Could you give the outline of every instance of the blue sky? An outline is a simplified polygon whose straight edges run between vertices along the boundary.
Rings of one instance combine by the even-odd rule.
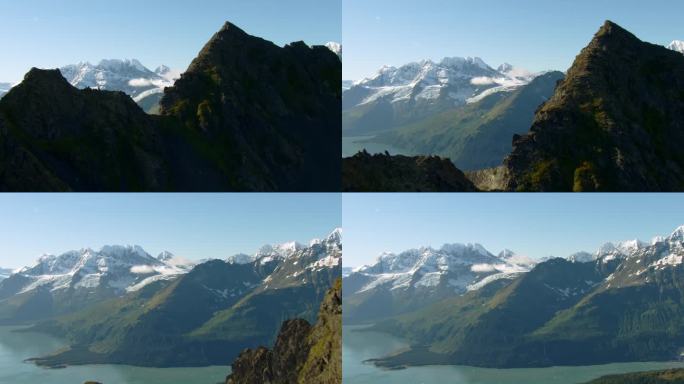
[[[684,39],[684,24],[682,20],[684,0],[488,0],[343,0],[344,79],[356,80],[372,74],[383,65],[399,65],[428,58],[439,60],[446,56],[478,56],[494,67],[506,62],[536,71],[553,69],[565,71],[607,18],[632,31],[643,40],[659,44],[667,44],[676,39]]]
[[[207,41],[228,20],[250,33],[281,45],[300,39],[312,45],[341,40],[341,0],[122,0],[0,0],[0,49],[2,53],[2,64],[0,68],[0,82],[17,82],[31,67],[52,68],[82,61],[97,62],[104,58],[136,58],[152,69],[162,64],[181,70],[185,69]]]
[[[136,243],[155,256],[165,249],[188,259],[223,258],[240,252],[252,253],[264,244],[296,240],[307,244],[310,239],[323,237],[341,224],[341,196],[337,194],[251,194],[0,194],[0,267],[14,268],[30,264],[43,253],[58,254],[65,251],[90,247],[96,249],[108,244],[127,245]]]
[[[649,242],[655,235],[667,235],[684,223],[684,194],[344,194],[343,200],[344,252],[343,265],[354,267],[370,263],[383,251],[400,252],[407,249],[423,246],[439,247],[445,243],[480,243],[492,253],[497,253],[506,248],[530,257],[539,258],[552,255],[563,257],[582,250],[593,252],[606,241],[619,241],[637,238]]]

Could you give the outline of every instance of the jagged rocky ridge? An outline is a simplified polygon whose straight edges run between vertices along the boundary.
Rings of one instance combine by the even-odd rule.
[[[684,187],[684,159],[681,149],[684,139],[683,121],[681,117],[684,113],[684,56],[664,47],[643,42],[613,22],[607,21],[601,28],[587,47],[582,50],[553,96],[537,113],[530,133],[514,138],[514,150],[504,163],[511,174],[506,189],[533,191],[679,191]]]
[[[174,87],[166,88],[161,104],[161,117],[147,115],[124,93],[73,88],[58,71],[31,70],[22,82],[0,100],[0,190],[11,191],[223,191],[227,190],[288,191],[340,191],[341,141],[340,105],[341,95],[341,61],[326,47],[309,47],[300,42],[281,48],[262,39],[248,35],[228,22],[207,44]]]
[[[601,247],[593,257],[577,261],[555,258],[537,264],[532,270],[513,279],[500,279],[464,294],[448,298],[410,313],[379,322],[374,329],[406,337],[414,344],[410,350],[376,360],[376,364],[389,367],[430,364],[452,364],[494,367],[538,367],[560,365],[589,365],[616,362],[673,360],[678,358],[684,341],[684,291],[680,288],[684,277],[684,227],[680,227],[667,237],[656,238],[650,243],[631,241]]]
[[[443,159],[436,156],[420,156],[412,157],[400,155],[393,156],[388,154],[369,154],[364,150],[351,157],[343,159],[342,174],[342,190],[347,192],[472,192],[477,190],[469,179],[447,159]]]
[[[321,304],[317,323],[312,327],[306,320],[300,319],[288,320],[284,322],[272,350],[262,347],[244,350],[232,365],[232,374],[226,378],[226,384],[249,384],[253,383],[276,384],[290,384],[295,383],[310,384],[336,384],[342,382],[341,354],[342,304],[342,281],[338,278],[333,287],[326,295]]]
[[[283,319],[301,318],[313,323],[316,319],[318,306],[326,292],[341,274],[341,231],[336,229],[326,238],[311,241],[308,245],[294,243],[263,247],[254,256],[207,261],[197,265],[190,271],[171,280],[157,281],[122,296],[98,302],[67,314],[40,322],[29,330],[58,335],[68,340],[70,347],[32,360],[37,364],[50,367],[75,364],[108,363],[158,367],[220,365],[232,360],[246,347],[272,344]]]

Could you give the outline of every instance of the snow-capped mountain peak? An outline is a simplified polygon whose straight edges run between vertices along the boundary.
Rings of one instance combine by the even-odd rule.
[[[331,245],[340,245],[342,240],[342,228],[336,228],[327,236],[323,239],[312,239],[309,244],[309,246],[313,246],[315,244],[325,243]]]
[[[663,240],[672,241],[680,241],[684,240],[684,226],[681,226],[677,228],[667,237]]]
[[[603,262],[610,261],[616,259],[623,259],[628,257],[636,251],[643,248],[648,245],[648,244],[636,239],[624,241],[615,244],[610,242],[604,244],[595,252],[595,259],[599,259]]]
[[[248,264],[254,262],[254,256],[245,254],[244,253],[240,253],[228,257],[226,260],[228,263],[235,264]]]
[[[164,262],[168,261],[174,258],[175,256],[174,254],[168,251],[163,251],[157,256],[157,260]]]
[[[339,57],[342,58],[342,46],[340,43],[334,42],[331,42],[333,41],[327,43],[324,45]]]
[[[495,70],[479,57],[447,57],[436,63],[430,60],[409,63],[399,67],[383,66],[372,76],[355,83],[352,88],[359,87],[364,89],[365,96],[358,105],[368,104],[380,100],[385,100],[391,103],[425,103],[448,102],[457,105],[476,102],[493,93],[511,91],[529,83],[538,75],[506,63]]]
[[[176,82],[174,81],[178,79],[179,79],[181,75],[181,71],[177,70],[174,70],[165,65],[161,65],[155,69],[154,73],[170,81]]]
[[[684,41],[678,40],[673,40],[667,47],[667,48],[681,53],[684,53]]]
[[[190,270],[193,264],[176,257],[168,257],[170,253],[163,253],[157,258],[153,257],[140,246],[134,246],[106,245],[97,251],[87,248],[65,252],[59,255],[47,254],[42,255],[33,266],[22,268],[14,273],[20,275],[25,282],[20,292],[26,292],[42,287],[46,287],[53,292],[69,288],[80,289],[108,288],[120,292],[136,290],[154,281],[173,278]]]
[[[511,64],[507,63],[502,63],[497,69],[497,71],[502,73],[506,73],[512,70],[513,68],[513,66]]]
[[[106,59],[101,61],[96,65],[86,62],[64,66],[60,70],[62,74],[69,83],[78,88],[91,88],[105,90],[122,91],[134,98],[146,92],[153,90],[161,90],[165,87],[171,86],[180,75],[180,71],[175,71],[166,66],[161,66],[155,71],[150,70],[136,59]]]
[[[133,69],[142,72],[152,72],[144,66],[136,59],[126,59],[122,60],[118,59],[104,59],[99,62],[97,66],[99,67],[108,69],[112,71],[123,71]]]
[[[582,251],[574,253],[567,257],[568,260],[572,262],[581,263],[591,262],[595,260],[596,259],[595,255],[588,252]]]
[[[429,247],[408,250],[398,254],[386,252],[380,255],[374,264],[360,267],[352,272],[365,277],[368,281],[358,292],[384,287],[391,289],[438,289],[442,287],[459,292],[474,289],[479,289],[483,285],[502,278],[510,278],[520,273],[530,270],[537,262],[507,250],[495,256],[479,244],[456,244],[444,244],[439,250]]]

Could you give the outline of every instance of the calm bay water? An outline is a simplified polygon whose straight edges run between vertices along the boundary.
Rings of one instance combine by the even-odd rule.
[[[373,138],[375,136],[362,136],[344,137],[343,135],[343,157],[348,157],[352,156],[363,149],[372,154],[379,153],[383,153],[386,151],[393,155],[401,154],[404,155],[412,155],[409,151],[404,150],[400,148],[378,143],[363,143],[362,141]]]
[[[119,365],[92,365],[68,367],[63,369],[45,369],[22,361],[28,358],[44,355],[64,346],[64,342],[49,336],[33,333],[19,333],[13,332],[17,327],[0,326],[0,383],[27,384],[43,383],[58,384],[81,384],[88,380],[93,380],[106,384],[215,384],[224,381],[231,368],[223,366],[196,368],[147,368]]]
[[[625,363],[594,366],[537,368],[529,369],[490,369],[460,366],[439,366],[417,367],[394,371],[381,370],[369,364],[363,364],[364,360],[379,357],[407,346],[403,340],[385,334],[374,332],[357,332],[362,326],[344,326],[343,331],[343,375],[345,384],[431,384],[435,383],[464,384],[578,384],[604,375],[620,373],[664,369],[675,367],[684,367],[684,363],[673,362],[669,363],[656,362],[650,363]]]

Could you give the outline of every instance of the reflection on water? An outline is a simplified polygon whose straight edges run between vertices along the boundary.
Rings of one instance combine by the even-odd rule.
[[[378,369],[372,365],[362,363],[366,359],[379,357],[407,346],[405,342],[389,335],[375,332],[357,332],[364,327],[356,326],[344,326],[343,331],[343,375],[345,384],[431,384],[435,383],[468,384],[578,384],[602,376],[610,374],[684,367],[684,363],[675,362],[669,363],[652,362],[640,363],[624,363],[593,366],[510,369],[492,369],[458,366],[442,366],[412,367],[404,370],[390,371]]]
[[[27,384],[43,383],[58,384],[81,384],[89,380],[96,380],[105,384],[212,384],[223,382],[229,371],[229,367],[222,366],[198,368],[147,368],[119,365],[93,365],[69,367],[64,369],[44,369],[29,363],[24,363],[25,359],[46,354],[64,346],[63,342],[55,338],[41,334],[31,333],[19,333],[11,332],[19,327],[0,326],[0,383]]]

